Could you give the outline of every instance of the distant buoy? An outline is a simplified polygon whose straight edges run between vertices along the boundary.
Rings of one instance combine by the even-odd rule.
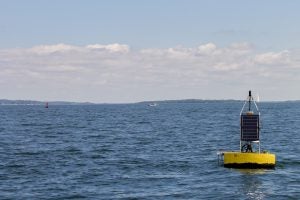
[[[260,113],[256,104],[251,94],[251,91],[249,91],[249,95],[245,102],[240,114],[240,151],[218,152],[219,159],[222,159],[224,167],[233,168],[245,168],[249,169],[256,168],[274,168],[276,163],[276,158],[275,154],[271,154],[266,151],[261,152],[260,141]],[[255,111],[251,108],[252,102],[255,106]],[[245,106],[248,102],[248,109],[244,110]],[[253,149],[254,145],[258,146],[258,149]]]

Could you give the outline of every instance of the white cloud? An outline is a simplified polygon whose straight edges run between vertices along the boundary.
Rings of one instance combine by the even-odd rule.
[[[252,44],[245,42],[241,42],[243,43],[234,43],[230,45],[231,50],[232,49],[236,49],[236,50],[249,52],[250,51],[254,48]]]
[[[31,53],[42,54],[49,54],[57,52],[65,52],[73,50],[78,50],[78,47],[73,46],[71,45],[61,44],[58,44],[54,45],[41,45],[33,47],[27,50]]]
[[[268,65],[273,65],[273,64],[277,65],[288,64],[289,62],[289,51],[286,50],[284,51],[276,53],[274,52],[269,52],[261,54],[256,55],[254,59],[255,62],[259,64]]]
[[[86,48],[93,50],[105,50],[110,52],[114,52],[127,53],[131,50],[130,49],[128,45],[120,44],[117,43],[113,44],[103,45],[99,44],[87,45]]]
[[[132,51],[127,44],[111,44],[105,45],[97,44],[82,46],[77,46],[64,44],[50,45],[41,45],[30,48],[0,49],[0,91],[4,98],[48,99],[105,102],[122,102],[154,99],[195,98],[220,98],[219,94],[224,98],[233,98],[240,90],[249,89],[249,87],[266,88],[276,85],[281,86],[284,80],[290,83],[299,82],[300,78],[299,52],[293,52],[285,50],[278,52],[268,52],[258,53],[250,43],[237,43],[224,47],[219,47],[215,44],[210,43],[188,48],[180,46],[163,49],[143,49]]]
[[[207,43],[209,44],[200,45],[198,48],[198,53],[201,54],[205,55],[209,55],[216,51],[217,47],[216,45],[212,43]]]

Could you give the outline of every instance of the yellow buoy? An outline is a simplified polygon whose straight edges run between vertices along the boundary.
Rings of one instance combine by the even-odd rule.
[[[224,167],[235,168],[274,168],[275,166],[275,154],[267,153],[257,153],[231,152],[223,152],[224,166]]]
[[[275,154],[273,154],[266,152],[261,152],[260,143],[260,113],[256,104],[251,94],[251,91],[249,91],[249,95],[242,109],[240,116],[240,151],[219,152],[218,155],[223,158],[224,167],[235,168],[244,168],[248,169],[257,168],[274,168],[276,163],[276,158]],[[251,108],[251,103],[253,102],[256,108],[256,113]],[[258,150],[256,151],[253,150],[254,144],[258,145]],[[248,109],[244,113],[244,109],[247,102],[248,104]]]

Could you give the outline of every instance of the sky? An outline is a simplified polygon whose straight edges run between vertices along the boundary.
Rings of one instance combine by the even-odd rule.
[[[244,99],[250,89],[264,101],[300,100],[300,1],[247,0],[229,0],[225,1],[207,0],[97,0],[28,0],[24,1],[10,0],[0,0],[0,99],[20,99],[50,101],[55,100],[102,103],[120,103],[176,99]]]

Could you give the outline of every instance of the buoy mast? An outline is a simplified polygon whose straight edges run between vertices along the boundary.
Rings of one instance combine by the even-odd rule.
[[[251,93],[251,89],[249,92],[248,101],[249,99],[248,105],[249,103],[249,111],[251,111],[251,100],[252,96]]]

